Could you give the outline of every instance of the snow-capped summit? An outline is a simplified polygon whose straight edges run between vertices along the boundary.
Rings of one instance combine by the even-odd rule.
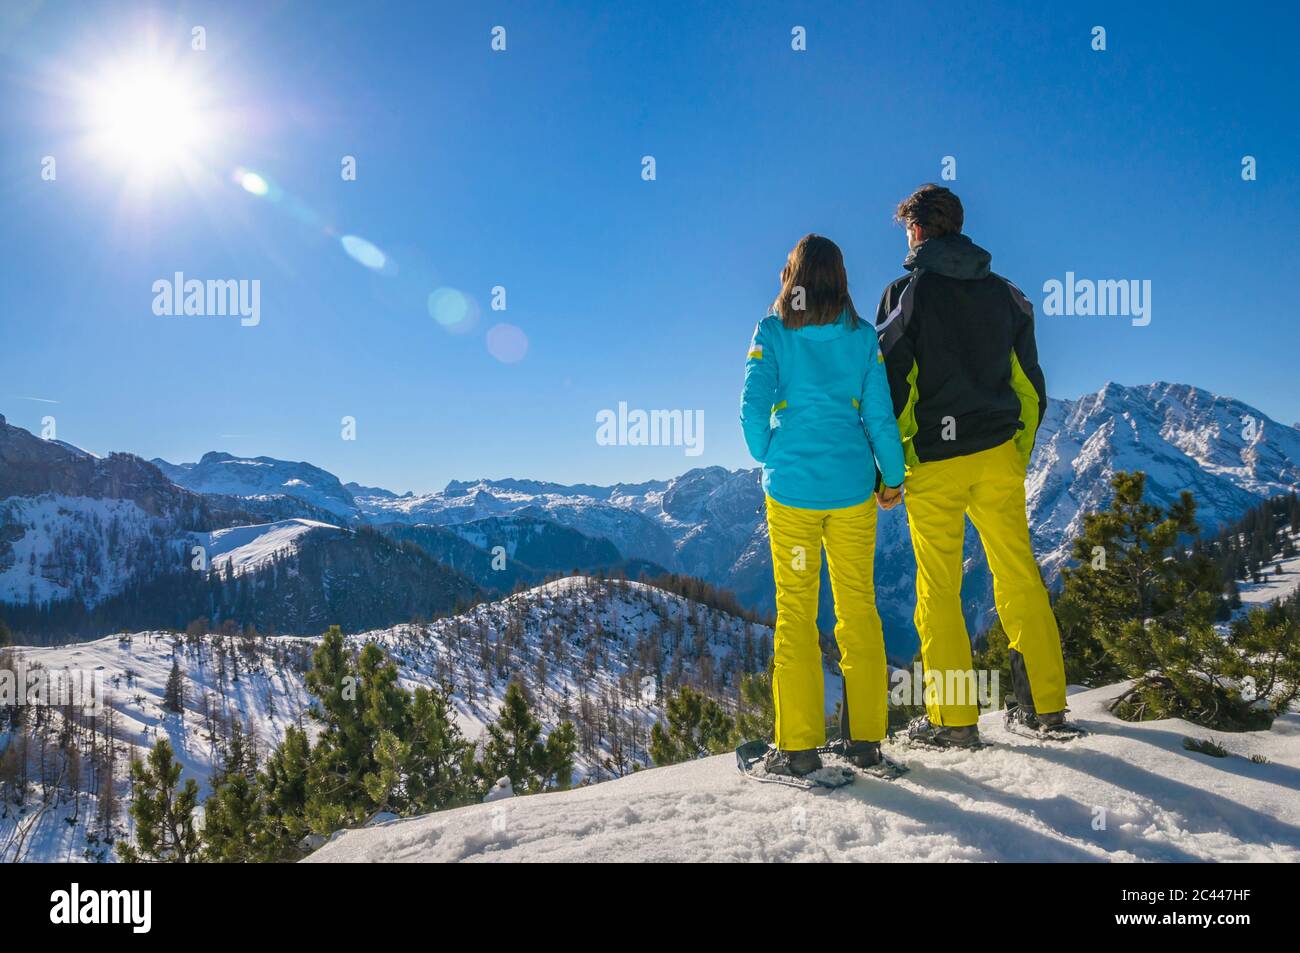
[[[174,483],[196,492],[242,497],[263,497],[286,496],[297,498],[343,518],[351,517],[356,512],[353,496],[332,473],[306,462],[291,462],[264,456],[248,458],[215,451],[204,454],[198,463],[173,464],[161,459],[152,460]]]
[[[1069,540],[1081,530],[1083,514],[1103,506],[1110,496],[1109,479],[1115,472],[1140,470],[1147,474],[1147,493],[1152,500],[1166,505],[1187,489],[1198,500],[1198,520],[1206,531],[1236,518],[1262,498],[1290,491],[1300,484],[1300,434],[1241,402],[1186,385],[1159,383],[1129,388],[1111,382],[1096,393],[1070,401],[1053,401],[1039,438],[1028,479],[1029,511],[1037,549],[1050,567],[1057,568],[1067,559]]]
[[[355,498],[371,496],[392,499],[405,495],[409,496],[414,495],[409,491],[405,494],[399,494],[395,492],[381,487],[365,486],[354,481],[344,484],[344,488]]]

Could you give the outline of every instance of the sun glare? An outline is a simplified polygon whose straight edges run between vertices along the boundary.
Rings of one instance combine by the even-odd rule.
[[[133,171],[153,176],[169,168],[183,167],[196,161],[208,137],[208,130],[199,93],[182,71],[155,65],[133,65],[108,68],[89,90],[86,99],[88,138],[96,154],[127,166]]]

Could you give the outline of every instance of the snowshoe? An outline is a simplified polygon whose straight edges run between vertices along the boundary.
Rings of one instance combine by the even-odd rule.
[[[1039,715],[1030,705],[1023,705],[1013,696],[1006,696],[1004,723],[1010,733],[1039,740],[1067,742],[1089,734],[1082,727],[1065,719],[1065,715],[1068,709],[1058,712]]]
[[[763,766],[767,774],[802,777],[824,768],[817,749],[785,751],[771,746],[764,757]]]
[[[979,736],[978,725],[962,726],[946,726],[934,725],[926,715],[921,715],[910,722],[904,735],[908,743],[922,747],[940,750],[975,750],[985,747]]]
[[[855,776],[853,770],[842,767],[823,767],[817,751],[801,752],[782,752],[762,741],[749,741],[736,748],[737,767],[744,776],[757,782],[781,784],[807,790],[815,788],[837,788],[852,782]]]
[[[881,763],[883,756],[879,742],[851,741],[837,740],[828,745],[825,750],[830,754],[840,757],[849,762],[855,768],[863,769],[871,767]]]
[[[848,741],[838,740],[819,750],[848,762],[855,770],[868,776],[886,780],[892,780],[900,777],[909,770],[906,766],[890,758],[883,753],[880,742]]]

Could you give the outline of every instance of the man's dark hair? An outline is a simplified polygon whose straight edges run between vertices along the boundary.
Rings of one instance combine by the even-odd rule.
[[[928,182],[898,204],[894,220],[905,225],[917,224],[923,229],[926,239],[949,234],[959,234],[963,228],[964,211],[960,200],[950,189]]]

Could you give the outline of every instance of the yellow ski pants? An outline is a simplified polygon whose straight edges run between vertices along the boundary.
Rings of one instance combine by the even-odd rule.
[[[773,690],[775,713],[775,745],[784,750],[807,750],[825,744],[824,690],[823,669],[817,626],[821,554],[824,543],[837,620],[835,635],[840,651],[851,740],[878,741],[884,738],[887,725],[887,672],[882,626],[875,606],[873,573],[876,529],[876,503],[873,499],[849,508],[814,510],[785,506],[768,496],[767,516],[776,588],[777,619],[774,642]]]
[[[953,459],[919,463],[910,469],[905,486],[905,504],[917,566],[915,623],[920,636],[924,668],[945,686],[971,684],[972,655],[960,598],[963,561],[964,517],[968,515],[978,532],[993,576],[995,604],[1011,650],[1021,655],[1036,710],[1045,713],[1062,711],[1066,704],[1065,678],[1060,639],[1055,617],[1032,550],[1026,515],[1025,468],[1013,440],[998,447]],[[977,699],[942,697],[934,700],[927,694],[927,712],[933,724],[947,726],[974,725],[978,716]]]

